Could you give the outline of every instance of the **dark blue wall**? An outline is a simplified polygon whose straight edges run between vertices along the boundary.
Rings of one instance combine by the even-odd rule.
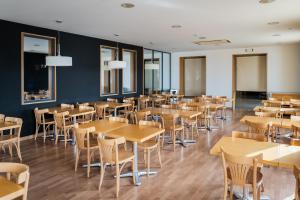
[[[22,131],[22,136],[33,134],[35,127],[35,121],[33,111],[35,107],[43,108],[52,107],[61,103],[70,103],[100,100],[100,45],[116,46],[116,42],[62,32],[61,35],[61,51],[62,55],[71,56],[73,59],[73,67],[57,67],[57,101],[53,103],[47,103],[31,105],[21,105],[21,32],[24,32],[55,37],[57,36],[57,31],[21,24],[0,20],[0,28],[1,26],[0,36],[0,112],[8,116],[15,116],[23,118],[24,123]],[[119,44],[120,56],[122,58],[122,48],[137,50],[137,91],[136,96],[142,93],[143,77],[143,47],[126,44]],[[119,90],[121,95],[122,85],[122,75],[120,70]],[[120,98],[123,95],[113,96]]]

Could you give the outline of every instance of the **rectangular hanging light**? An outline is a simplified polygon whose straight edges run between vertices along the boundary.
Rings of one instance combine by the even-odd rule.
[[[60,67],[67,66],[72,66],[72,57],[65,56],[61,56],[60,55],[56,56],[47,56],[46,59],[46,65],[49,66],[56,66]]]

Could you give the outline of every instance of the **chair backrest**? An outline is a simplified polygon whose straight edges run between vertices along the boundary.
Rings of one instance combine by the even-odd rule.
[[[41,124],[45,122],[45,114],[48,113],[49,113],[49,109],[41,109],[35,108],[34,111],[36,122],[36,123]]]
[[[75,129],[74,127],[76,138],[76,145],[78,149],[85,149],[90,147],[90,133],[95,132],[95,127],[83,128],[78,128],[78,124],[75,124]]]
[[[140,120],[146,120],[147,116],[151,115],[151,111],[138,111],[134,113],[134,118],[135,124],[138,124]]]
[[[109,121],[112,121],[124,123],[128,124],[129,123],[128,119],[119,117],[109,117]]]
[[[171,105],[162,104],[161,107],[162,108],[168,109],[172,109],[174,107]]]
[[[266,141],[267,141],[265,136],[261,134],[259,134],[247,132],[233,131],[232,134],[232,138],[239,138],[250,139],[263,142]]]
[[[60,113],[54,112],[54,116],[55,124],[57,128],[65,128],[66,122],[66,116],[70,115],[69,114],[69,112],[67,111],[63,112]]]
[[[300,198],[300,171],[299,167],[295,165],[293,169],[295,180],[296,178],[295,196],[295,200],[299,200]]]
[[[161,123],[160,122],[150,121],[140,120],[139,122],[139,126],[147,126],[157,128],[161,128]]]
[[[128,107],[127,110],[129,111],[133,111],[135,106],[135,102],[134,99],[131,99],[127,98],[129,99],[124,99],[123,102],[126,103],[130,104],[132,105]]]
[[[295,138],[300,139],[300,126],[296,125],[297,124],[292,124],[291,128],[292,132],[292,137]]]
[[[268,100],[271,101],[279,101],[280,99],[272,97],[269,97]]]
[[[118,149],[118,145],[123,144],[126,142],[125,138],[123,137],[118,138],[114,139],[103,139],[102,137],[98,137],[98,144],[100,153],[100,157],[101,163],[105,164],[108,163],[114,163],[115,161],[116,166],[119,162]]]
[[[297,116],[291,115],[291,121],[300,121],[300,116]]]
[[[94,110],[94,107],[86,105],[79,105],[79,110],[92,110],[90,111]]]
[[[229,170],[230,174],[230,178],[232,185],[245,186],[243,185],[247,184],[247,180],[248,174],[250,170],[253,170],[253,177],[251,177],[253,180],[253,184],[257,184],[257,172],[258,164],[260,164],[262,160],[263,156],[262,154],[250,157],[242,156],[237,156],[226,153],[226,151],[221,147],[222,154],[223,168],[225,177],[224,177],[227,181],[228,175],[228,171],[226,170]]]
[[[290,145],[295,146],[300,146],[300,139],[295,138],[291,138],[290,141]]]
[[[261,117],[276,117],[276,113],[272,112],[255,112],[255,115]]]
[[[245,122],[247,126],[248,124],[248,132],[254,133],[261,134],[265,135],[269,130],[269,125],[268,123],[256,122],[251,122],[247,120]]]
[[[79,108],[81,106],[89,106],[91,104],[87,103],[78,103]]]
[[[0,122],[4,122],[5,116],[4,114],[0,114]]]
[[[6,173],[6,178],[9,180],[15,180],[16,183],[22,185],[23,185],[24,188],[26,192],[27,193],[29,178],[29,166],[28,166],[24,164],[16,163],[4,162],[0,162],[0,173]]]
[[[181,108],[182,110],[191,111],[198,111],[198,107],[196,106],[182,106]]]
[[[106,110],[109,106],[108,104],[100,105],[95,104],[95,108],[97,117],[100,118],[104,119],[106,114]]]
[[[14,134],[18,136],[19,137],[20,137],[22,125],[23,124],[23,120],[21,118],[11,117],[6,117],[5,120],[5,122],[9,122],[16,123],[18,126],[19,124],[19,127],[15,129]]]
[[[74,105],[70,104],[66,104],[62,103],[61,106],[61,108],[68,108],[73,109],[74,107]]]
[[[167,130],[174,129],[176,124],[176,120],[180,117],[179,116],[177,113],[176,115],[170,114],[163,114],[161,115],[162,123],[162,128],[167,129]]]
[[[119,101],[117,99],[113,98],[107,98],[107,102],[113,102],[117,103]]]

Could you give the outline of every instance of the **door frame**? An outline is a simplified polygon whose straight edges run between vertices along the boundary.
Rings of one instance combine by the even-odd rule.
[[[236,103],[236,96],[237,78],[237,58],[240,57],[244,57],[261,56],[265,56],[266,58],[266,80],[269,80],[267,79],[268,67],[268,54],[266,53],[256,53],[254,54],[234,54],[232,57],[232,97],[234,100],[232,105],[233,109],[235,109]],[[268,82],[267,81],[266,84],[266,88],[268,84]]]
[[[184,57],[180,57],[179,60],[180,67],[179,68],[179,83],[180,85],[179,90],[179,94],[181,94],[185,95],[185,59],[200,59],[204,58],[205,60],[205,68],[206,66],[206,56],[188,56]],[[205,75],[205,81],[206,79],[206,73]],[[206,90],[206,84],[205,86],[205,92]]]

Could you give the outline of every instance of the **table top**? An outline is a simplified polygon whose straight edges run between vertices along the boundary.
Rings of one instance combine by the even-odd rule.
[[[0,122],[0,131],[12,129],[17,128],[21,125],[16,124],[18,123],[8,122]]]
[[[183,118],[193,118],[198,116],[201,115],[201,112],[197,111],[193,111],[179,110],[175,109],[161,108],[145,108],[147,109],[143,109],[143,111],[150,111],[152,115],[153,114],[158,114],[156,115],[167,114],[178,115]]]
[[[261,142],[249,139],[237,138],[227,137],[223,137],[211,148],[210,153],[212,155],[220,155],[221,151],[221,146],[228,153],[233,155],[242,156],[254,156],[259,154],[263,154],[263,163],[266,164],[278,167],[293,168],[294,165],[300,165],[300,146],[291,146],[284,144],[275,143],[267,142]]]
[[[257,106],[252,110],[256,111],[263,110],[273,112],[277,112],[290,113],[299,112],[300,110],[300,108],[288,108],[272,107],[261,106]]]
[[[210,103],[203,104],[202,102],[187,102],[187,106],[191,106],[202,107],[210,108],[219,109],[224,107],[224,104],[220,104]]]
[[[129,126],[127,125],[129,124],[118,122],[106,120],[98,120],[83,124],[81,124],[79,126],[79,128],[84,128],[95,127],[97,133],[106,133],[110,131],[112,131],[125,126]]]
[[[54,114],[55,110],[58,114],[59,113],[67,111],[69,112],[69,116],[74,117],[88,114],[96,112],[94,110],[90,110],[75,108],[62,108],[58,106],[58,107],[49,108],[49,114]]]
[[[9,197],[7,196],[13,197],[8,199],[12,199],[15,198],[20,191],[21,189],[22,191],[23,187],[11,181],[9,181],[3,177],[0,177],[0,198],[5,197]]]
[[[285,105],[289,105],[292,103],[290,101],[286,101],[276,100],[262,100],[262,103],[271,103]]]
[[[100,105],[108,105],[108,107],[115,109],[115,108],[119,108],[133,106],[129,103],[123,103],[113,102],[101,101],[98,101],[94,102],[89,102],[90,105],[95,105],[93,104]]]
[[[260,123],[267,123],[272,125],[273,126],[289,129],[291,129],[292,124],[299,125],[300,125],[300,122],[296,121],[291,121],[291,119],[280,118],[268,117],[250,116],[245,115],[240,121],[240,122],[245,123],[246,120],[251,122]]]
[[[162,134],[165,130],[161,128],[157,128],[146,126],[142,126],[130,124],[127,126],[125,126],[114,130],[107,133],[106,135],[110,137],[123,137],[128,141],[141,143],[146,141],[158,135]]]

